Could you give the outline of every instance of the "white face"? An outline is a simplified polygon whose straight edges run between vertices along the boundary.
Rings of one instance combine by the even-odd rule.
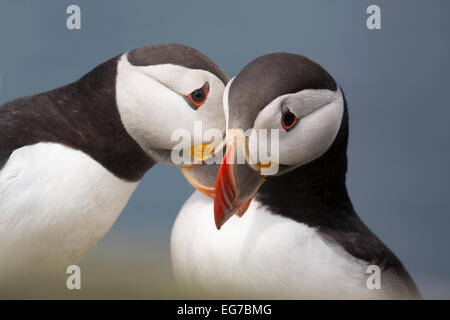
[[[175,129],[186,129],[194,138],[194,122],[201,120],[203,132],[209,129],[225,130],[225,119],[222,104],[222,99],[225,86],[219,78],[208,71],[191,69],[176,65],[168,64],[149,66],[135,66],[130,64],[125,54],[121,58],[118,64],[118,70],[116,84],[116,97],[118,109],[123,123],[128,132],[147,153],[151,155],[160,150],[171,150],[179,141],[171,141],[171,136]],[[188,101],[188,95],[202,87],[207,94],[205,99],[200,103],[193,100]],[[205,144],[210,142],[204,139]]]
[[[277,98],[260,111],[254,123],[254,129],[279,129],[279,164],[298,167],[308,163],[318,158],[328,150],[336,137],[340,127],[344,110],[344,102],[341,90],[338,87],[337,91],[325,90],[304,90],[297,93],[284,95]],[[250,136],[249,145],[255,143]]]

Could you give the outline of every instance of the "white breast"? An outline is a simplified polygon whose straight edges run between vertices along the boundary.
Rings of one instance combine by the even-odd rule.
[[[0,174],[0,275],[5,275],[7,268],[35,268],[40,265],[53,264],[62,264],[66,266],[75,262],[99,240],[110,228],[124,207],[138,183],[125,182],[116,177],[94,160],[82,152],[58,144],[48,143],[40,143],[35,145],[24,147],[14,151]]]
[[[219,231],[215,228],[213,216],[213,200],[196,191],[180,211],[172,231],[171,250],[174,271],[177,282],[184,288],[212,296],[229,296],[236,297],[236,293],[248,297],[279,298],[336,298],[340,299],[353,298],[376,298],[382,295],[381,291],[367,289],[366,263],[353,257],[337,245],[325,242],[315,230],[305,225],[271,213],[254,200],[242,219],[234,215]]]

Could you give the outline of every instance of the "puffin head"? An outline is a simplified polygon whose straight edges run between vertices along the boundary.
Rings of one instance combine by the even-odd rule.
[[[197,166],[202,166],[197,163],[182,161],[187,157],[179,158],[174,162],[173,151],[180,143],[181,138],[188,139],[191,146],[189,159],[193,161],[197,150],[212,149],[222,141],[225,128],[225,121],[222,101],[225,87],[229,79],[223,70],[205,55],[193,48],[179,44],[164,44],[149,46],[133,50],[121,56],[118,61],[116,81],[116,100],[121,119],[127,132],[154,161],[167,163],[184,168],[183,173],[194,186],[206,193],[214,190],[215,176],[205,175],[203,170],[197,170]],[[210,130],[216,134],[203,135]],[[206,192],[201,187],[209,188]]]
[[[345,99],[341,90],[335,81],[320,65],[301,55],[286,53],[273,53],[258,58],[249,63],[239,74],[228,83],[225,91],[224,104],[227,121],[227,149],[216,181],[214,209],[215,220],[218,230],[234,214],[242,215],[259,189],[270,180],[280,180],[290,172],[305,167],[321,158],[330,151],[337,140],[338,132],[346,130],[347,123]]]

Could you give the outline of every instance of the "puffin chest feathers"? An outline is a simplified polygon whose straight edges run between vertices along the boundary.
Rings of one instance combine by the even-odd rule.
[[[327,241],[313,228],[279,215],[275,215],[254,199],[242,219],[234,215],[220,231],[215,228],[212,215],[213,205],[211,200],[199,192],[195,192],[180,211],[172,231],[171,246],[172,258],[176,280],[184,288],[199,291],[208,296],[215,295],[235,297],[240,294],[244,297],[254,297],[260,294],[262,298],[342,298],[381,298],[385,293],[379,290],[368,290],[366,286],[368,263],[352,256],[338,245]]]
[[[45,260],[50,257],[57,260],[51,262],[74,263],[106,233],[123,209],[138,183],[125,181],[117,177],[83,152],[57,143],[38,143],[17,149],[10,156],[0,173],[0,251],[2,255],[0,264],[13,264],[22,265],[50,262]]]

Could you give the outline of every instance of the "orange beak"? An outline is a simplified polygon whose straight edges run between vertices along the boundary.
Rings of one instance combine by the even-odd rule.
[[[195,189],[212,198],[215,198],[215,185],[220,165],[213,163],[209,164],[205,162],[215,156],[216,151],[224,149],[225,140],[223,139],[218,144],[214,146],[210,144],[201,144],[193,146],[190,151],[192,158],[198,160],[200,163],[182,166],[181,171],[186,179]]]
[[[232,134],[228,142],[226,152],[219,170],[215,186],[214,215],[216,227],[220,229],[225,222],[234,214],[241,216],[245,213],[252,199],[261,185],[266,180],[255,169],[251,167],[245,159],[246,148],[240,144],[237,136]],[[237,163],[237,159],[242,159],[242,164]]]

